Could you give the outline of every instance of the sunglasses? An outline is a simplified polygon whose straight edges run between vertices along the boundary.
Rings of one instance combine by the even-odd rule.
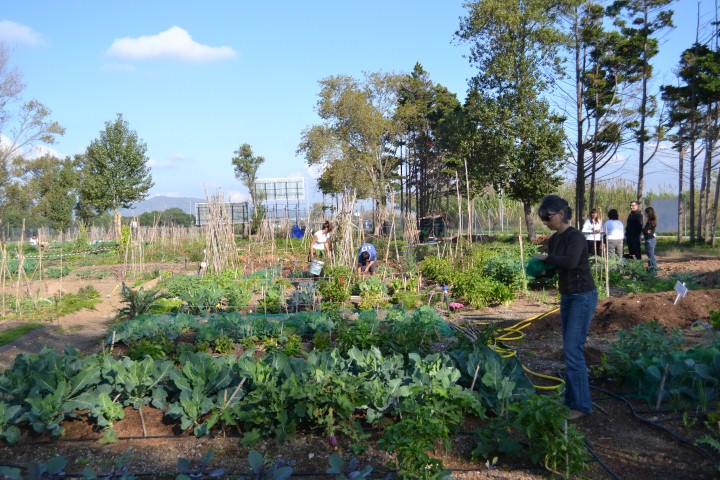
[[[559,212],[555,212],[553,213],[540,215],[540,219],[543,221],[548,221]]]

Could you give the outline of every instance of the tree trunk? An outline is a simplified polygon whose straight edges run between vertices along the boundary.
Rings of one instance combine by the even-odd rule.
[[[699,196],[697,233],[698,240],[701,241],[705,239],[705,226],[706,224],[705,219],[707,215],[707,202],[709,198],[710,178],[709,180],[710,172],[710,167],[708,163],[708,157],[707,154],[703,163]]]
[[[683,238],[683,229],[684,211],[684,207],[682,199],[683,195],[683,184],[684,162],[685,148],[679,148],[679,164],[678,187],[678,213],[677,218],[678,224],[677,239],[677,243],[681,245]]]
[[[585,146],[583,139],[583,105],[582,84],[583,80],[581,64],[581,46],[578,19],[577,21],[577,15],[574,25],[575,35],[575,71],[576,93],[576,105],[577,153],[576,164],[577,168],[576,175],[576,187],[575,204],[577,212],[581,213],[584,209],[585,183],[585,164],[584,160]],[[576,217],[575,224],[579,227],[579,216]],[[531,235],[529,229],[527,234]]]
[[[712,216],[711,215],[712,221],[709,223],[711,224],[710,235],[710,241],[713,247],[715,247],[716,239],[716,227],[717,221],[718,203],[720,199],[720,166],[718,169],[718,179],[715,184],[715,192],[714,197],[713,206],[711,210]]]
[[[533,216],[532,211],[532,204],[523,202],[523,209],[525,217],[526,224],[528,236],[528,240],[532,242],[535,238],[535,228]]]
[[[643,64],[642,69],[640,114],[639,137],[639,147],[638,156],[639,160],[638,179],[636,197],[636,201],[642,205],[644,182],[644,169],[645,163],[644,152],[646,132],[646,124],[648,97],[647,92],[649,78],[648,40],[647,36],[644,37],[641,58]],[[644,21],[643,25],[647,26],[649,24],[647,8],[644,12]]]
[[[695,145],[694,138],[690,138],[690,142],[689,185],[689,196],[688,200],[689,212],[688,211],[689,222],[690,242],[694,243],[696,238],[695,233],[695,157]]]
[[[122,234],[121,229],[121,215],[118,209],[114,209],[114,220],[113,224],[114,224],[115,235],[116,241],[120,242]]]

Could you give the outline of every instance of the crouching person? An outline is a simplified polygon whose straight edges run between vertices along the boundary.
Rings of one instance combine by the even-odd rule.
[[[366,274],[374,275],[377,268],[377,256],[375,247],[371,243],[366,243],[359,248],[358,259],[357,272],[359,276]]]

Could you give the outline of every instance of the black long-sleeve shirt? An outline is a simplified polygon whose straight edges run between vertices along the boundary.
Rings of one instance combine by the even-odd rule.
[[[643,215],[638,211],[634,211],[629,214],[627,220],[626,225],[625,232],[627,236],[640,236],[642,232],[643,228]]]
[[[548,256],[545,261],[554,266],[558,272],[560,294],[586,292],[596,289],[589,265],[587,243],[584,235],[574,227],[568,227],[562,234],[554,233],[548,241]]]
[[[644,239],[647,240],[655,237],[656,224],[651,223],[653,222],[648,221],[643,228],[643,231],[642,231]]]

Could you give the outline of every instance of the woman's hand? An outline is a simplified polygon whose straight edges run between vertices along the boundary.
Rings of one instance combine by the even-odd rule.
[[[543,261],[545,261],[548,257],[548,255],[546,254],[542,254],[538,253],[533,256],[533,258]]]

